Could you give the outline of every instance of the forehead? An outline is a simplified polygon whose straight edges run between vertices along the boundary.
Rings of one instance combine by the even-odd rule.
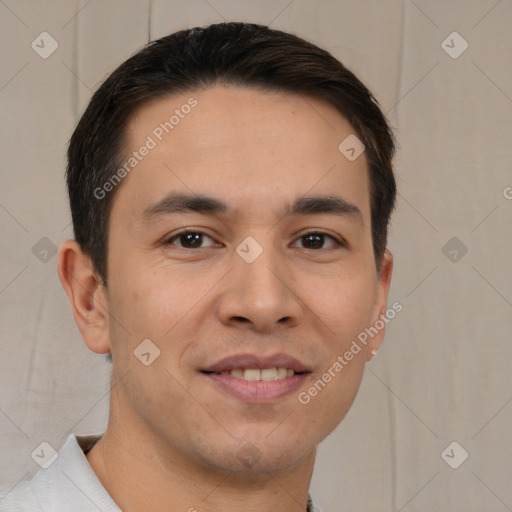
[[[354,133],[353,127],[334,107],[324,102],[301,95],[283,92],[271,92],[231,86],[217,85],[204,90],[175,94],[151,100],[138,109],[130,120],[125,137],[126,147],[125,161],[136,151],[146,146],[151,147],[124,179],[122,196],[141,212],[142,203],[153,202],[173,191],[211,195],[214,190],[220,198],[230,198],[241,206],[248,206],[247,197],[250,193],[253,214],[279,196],[289,203],[310,190],[319,193],[330,193],[336,188],[364,211],[368,205],[368,190],[366,160],[364,153],[354,161],[349,161],[337,148],[345,138]]]

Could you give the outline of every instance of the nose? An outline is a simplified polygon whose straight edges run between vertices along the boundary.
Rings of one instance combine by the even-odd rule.
[[[281,326],[296,326],[300,321],[303,308],[302,303],[295,289],[290,268],[282,258],[270,249],[265,249],[253,263],[248,263],[235,252],[233,256],[234,269],[227,276],[228,280],[224,283],[225,287],[220,297],[218,311],[221,322],[225,325],[243,327],[261,333],[272,333]]]

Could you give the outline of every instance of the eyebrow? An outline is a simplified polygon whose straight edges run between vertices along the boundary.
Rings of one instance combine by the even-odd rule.
[[[144,220],[149,221],[156,217],[178,213],[196,213],[210,215],[225,214],[233,211],[226,203],[219,199],[203,195],[190,195],[182,193],[171,193],[156,203],[147,207],[142,214]],[[339,216],[355,217],[363,225],[363,217],[360,209],[355,205],[338,196],[328,195],[322,195],[297,198],[292,205],[287,205],[284,212],[284,216],[308,215],[313,214],[331,214]]]

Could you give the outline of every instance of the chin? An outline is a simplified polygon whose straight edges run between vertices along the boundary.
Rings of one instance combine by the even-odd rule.
[[[312,456],[314,462],[314,457],[315,447],[305,448],[305,443],[301,443],[293,442],[284,447],[282,442],[278,450],[275,446],[267,441],[266,444],[248,441],[240,443],[233,452],[233,447],[226,447],[225,453],[218,453],[217,457],[215,453],[209,452],[212,459],[207,461],[207,464],[218,471],[223,472],[229,471],[238,475],[249,476],[264,476],[270,473],[287,471],[297,466]],[[298,446],[303,447],[298,452]]]

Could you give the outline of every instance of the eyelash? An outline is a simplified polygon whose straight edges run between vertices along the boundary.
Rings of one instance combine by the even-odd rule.
[[[329,238],[334,241],[337,246],[333,248],[343,248],[348,246],[344,241],[324,232],[315,230],[312,230],[301,234],[296,240],[297,241],[307,236],[312,235],[320,235]],[[163,242],[164,245],[175,245],[171,243],[173,240],[178,239],[182,236],[189,234],[197,234],[205,236],[213,240],[215,240],[205,233],[199,230],[191,229],[186,229],[175,234]],[[198,248],[191,248],[181,247],[177,246],[180,248],[190,250],[197,250]],[[324,249],[323,247],[320,249],[316,249],[304,248],[307,250],[318,251]],[[203,250],[206,247],[198,247]],[[329,248],[332,249],[333,247]]]

